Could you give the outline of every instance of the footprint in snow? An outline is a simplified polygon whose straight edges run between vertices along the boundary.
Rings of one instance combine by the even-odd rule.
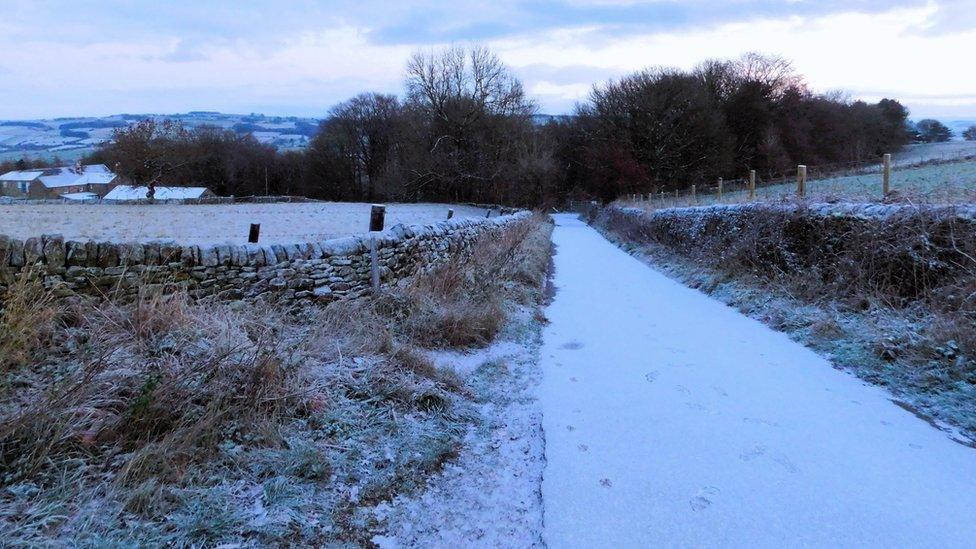
[[[645,379],[649,382],[653,383],[657,378],[659,374],[657,371],[652,371],[645,374]]]
[[[571,350],[576,350],[580,349],[585,345],[577,341],[572,341],[564,344],[560,346],[560,349]]]
[[[797,473],[797,468],[785,454],[778,453],[772,454],[767,454],[767,450],[766,446],[761,445],[757,445],[749,450],[739,455],[740,459],[744,461],[750,461],[765,456],[791,473]]]
[[[726,397],[728,396],[728,393],[723,389],[719,387],[713,385],[713,389],[719,396]]]
[[[571,432],[575,430],[575,427],[572,425],[568,425],[567,424],[566,429]]]
[[[579,450],[583,452],[587,452],[588,450],[588,446],[585,444],[579,444],[578,447]]]
[[[775,454],[770,457],[774,462],[780,465],[790,473],[797,473],[797,468],[786,455],[782,454]]]
[[[717,497],[720,491],[717,487],[711,486],[705,486],[699,490],[695,496],[690,499],[691,508],[696,511],[703,510],[712,504],[714,499]]]
[[[764,425],[774,427],[779,427],[779,424],[775,422],[766,420],[759,418],[755,418],[747,417],[743,418],[743,422],[747,423]]]
[[[571,377],[570,380],[572,382],[576,382],[578,381],[576,377]]]
[[[691,392],[689,389],[682,385],[678,385],[674,388],[679,392],[685,394],[691,394]]]
[[[739,455],[741,460],[746,461],[750,461],[758,457],[763,456],[766,452],[766,447],[761,445],[756,445],[750,450]]]
[[[612,483],[609,479],[605,478],[604,478],[600,480],[600,482],[601,486],[609,488],[612,487]]]

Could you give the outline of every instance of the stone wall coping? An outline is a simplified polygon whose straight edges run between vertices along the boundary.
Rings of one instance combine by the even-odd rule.
[[[382,232],[358,234],[315,242],[302,242],[286,244],[242,244],[219,243],[185,246],[173,240],[157,240],[146,242],[130,242],[83,240],[65,240],[61,234],[46,234],[21,240],[0,234],[0,267],[22,267],[26,264],[45,264],[52,268],[71,267],[115,267],[121,265],[161,265],[181,262],[185,267],[230,265],[245,266],[264,266],[292,261],[357,255],[368,252],[371,239],[376,239],[378,249],[393,247],[412,239],[443,236],[466,229],[499,226],[526,218],[532,214],[528,210],[491,218],[460,218],[440,221],[432,224],[396,225]]]

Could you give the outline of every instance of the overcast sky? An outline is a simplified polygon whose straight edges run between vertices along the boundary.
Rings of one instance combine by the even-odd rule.
[[[415,49],[474,43],[489,45],[513,68],[544,113],[566,113],[594,84],[651,65],[691,67],[703,59],[733,57],[747,51],[779,54],[791,60],[816,91],[845,90],[853,97],[875,100],[885,96],[899,98],[911,108],[913,117],[976,118],[976,70],[972,67],[976,41],[976,0],[561,0],[557,1],[307,0],[280,1],[232,0],[97,0],[1,0],[0,5],[0,118],[47,118],[59,116],[183,112],[194,109],[321,117],[331,105],[362,91],[400,92],[405,60]]]

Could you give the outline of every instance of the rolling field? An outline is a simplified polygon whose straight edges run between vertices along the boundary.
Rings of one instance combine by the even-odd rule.
[[[364,203],[275,203],[269,204],[189,205],[166,204],[152,205],[30,204],[0,205],[0,233],[21,239],[48,233],[62,234],[66,239],[85,240],[90,239],[122,242],[164,240],[173,240],[183,244],[227,243],[239,244],[246,243],[250,223],[261,223],[260,243],[294,243],[320,240],[367,232],[371,205]],[[386,229],[398,224],[428,224],[446,219],[449,207],[455,210],[455,218],[472,217],[485,217],[486,209],[469,206],[438,204],[388,204],[386,214]]]
[[[902,202],[927,203],[976,203],[976,160],[959,161],[908,168],[893,167],[890,184],[892,199]],[[806,185],[806,198],[817,201],[877,202],[882,200],[882,174],[872,173],[844,176],[817,178],[817,174],[811,170]],[[658,195],[648,202],[625,202],[640,207],[658,208],[663,207],[677,207],[723,203],[740,203],[749,201],[747,185],[742,181],[724,183],[721,200],[717,195],[715,186],[699,187],[695,198],[688,193],[675,198],[673,193],[662,198]],[[756,200],[785,200],[796,198],[796,181],[792,180],[788,182],[764,186],[759,182],[756,191]]]

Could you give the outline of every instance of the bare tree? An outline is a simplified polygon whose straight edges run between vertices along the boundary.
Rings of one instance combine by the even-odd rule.
[[[429,51],[415,54],[408,63],[406,86],[407,95],[406,108],[410,121],[405,127],[411,130],[406,139],[409,153],[408,172],[414,194],[441,194],[456,199],[483,199],[496,190],[497,185],[512,184],[518,155],[525,147],[524,139],[531,130],[535,105],[526,98],[522,84],[496,55],[487,49],[479,47],[468,49],[453,47],[439,52]]]

